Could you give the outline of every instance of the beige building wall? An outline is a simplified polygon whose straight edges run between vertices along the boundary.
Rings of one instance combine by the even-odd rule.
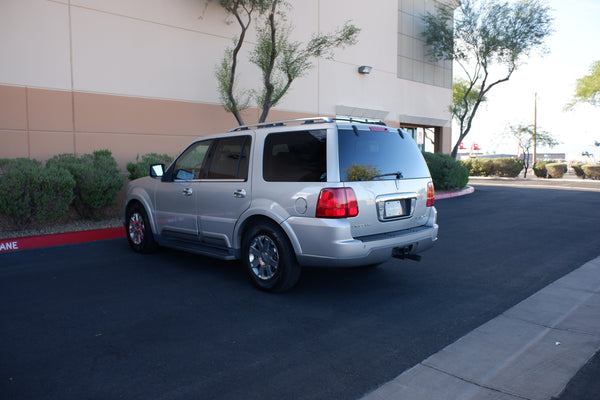
[[[235,119],[220,106],[214,70],[238,30],[237,23],[220,8],[217,1],[187,0],[1,0],[0,8],[0,49],[4,62],[0,64],[0,157],[30,157],[42,160],[63,152],[85,153],[104,148],[110,149],[122,168],[139,154],[150,152],[178,154],[193,138],[225,130],[237,125]],[[395,125],[407,124],[437,127],[449,136],[451,89],[398,78],[399,30],[400,10],[406,0],[380,0],[366,4],[358,0],[303,0],[293,2],[290,19],[294,25],[292,40],[307,41],[313,33],[331,32],[349,20],[361,28],[358,45],[337,50],[333,59],[317,59],[310,73],[294,82],[286,97],[269,115],[269,120],[325,115],[348,114],[380,117]],[[251,30],[241,58],[239,85],[246,89],[259,88],[260,72],[246,60],[256,34]],[[245,113],[246,123],[257,122],[259,111],[255,106]],[[361,65],[373,66],[371,74],[361,75],[356,69]]]

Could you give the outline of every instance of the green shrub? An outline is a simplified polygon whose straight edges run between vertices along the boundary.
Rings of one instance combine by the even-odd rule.
[[[469,171],[470,176],[478,176],[485,177],[494,175],[494,168],[492,160],[487,158],[472,158],[460,161]]]
[[[514,158],[473,158],[460,161],[469,171],[471,176],[481,176],[485,177],[489,176],[512,177],[517,177],[520,173],[524,166],[524,163],[522,159]]]
[[[583,164],[575,164],[575,163],[571,165],[577,177],[585,178],[585,174],[582,168]]]
[[[381,171],[374,166],[370,164],[366,165],[360,165],[355,163],[353,164],[345,170],[345,174],[344,181],[367,181],[372,180],[376,176],[381,174]]]
[[[141,156],[137,155],[136,159],[136,163],[129,162],[126,167],[129,173],[128,180],[132,180],[149,175],[149,171],[150,165],[155,164],[161,164],[169,165],[173,161],[172,157],[166,154],[148,153]]]
[[[596,180],[600,180],[600,165],[596,165],[588,164],[582,166],[582,169],[585,175],[585,177]]]
[[[65,215],[74,197],[75,182],[71,174],[66,170],[50,166],[42,167],[40,161],[21,158],[12,160],[0,160],[0,169],[2,173],[0,180],[0,212],[7,216],[14,226],[19,229],[27,228],[34,220],[52,221]]]
[[[500,158],[496,159],[492,159],[493,169],[496,175],[502,177],[517,177],[523,169],[524,165],[523,159],[517,158]]]
[[[481,171],[482,171],[482,176],[492,176],[496,175],[496,167],[493,159],[489,159],[483,158],[485,159],[480,159],[479,163]]]
[[[562,178],[567,171],[567,164],[565,163],[549,163],[547,164],[546,165],[546,169],[548,174],[548,178],[558,178],[558,179]]]
[[[539,178],[546,178],[548,174],[546,167],[547,164],[552,163],[549,161],[537,161],[533,168],[535,176]]]
[[[462,164],[449,155],[437,153],[422,152],[429,168],[435,188],[441,190],[445,190],[465,187],[468,181],[469,173],[468,169]]]
[[[467,159],[463,160],[458,160],[469,172],[470,175],[473,176],[474,166],[474,160],[476,159]]]
[[[107,206],[113,205],[119,191],[123,185],[123,180],[117,164],[109,150],[94,151],[93,154],[85,154],[80,157],[70,154],[64,154],[58,155],[47,161],[47,165],[49,165],[68,170],[74,177],[76,184],[74,191],[75,197],[73,205],[78,214],[84,218],[97,218],[101,209]]]

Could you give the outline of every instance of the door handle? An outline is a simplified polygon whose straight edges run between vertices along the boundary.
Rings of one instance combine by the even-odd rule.
[[[184,188],[182,192],[183,195],[186,196],[191,196],[193,192],[192,188]]]
[[[246,196],[246,191],[243,189],[237,189],[233,194],[234,197],[237,198],[245,198]]]

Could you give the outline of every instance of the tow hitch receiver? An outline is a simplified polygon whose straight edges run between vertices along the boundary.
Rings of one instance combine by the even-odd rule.
[[[407,246],[409,247],[397,247],[393,249],[392,253],[392,257],[400,259],[409,259],[415,261],[421,261],[421,256],[417,254],[410,254],[411,250],[412,250],[412,246]]]

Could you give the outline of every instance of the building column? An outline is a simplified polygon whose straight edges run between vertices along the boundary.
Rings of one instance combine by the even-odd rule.
[[[435,139],[434,140],[434,152],[439,153],[450,154],[452,146],[452,127],[435,127],[434,134]]]

